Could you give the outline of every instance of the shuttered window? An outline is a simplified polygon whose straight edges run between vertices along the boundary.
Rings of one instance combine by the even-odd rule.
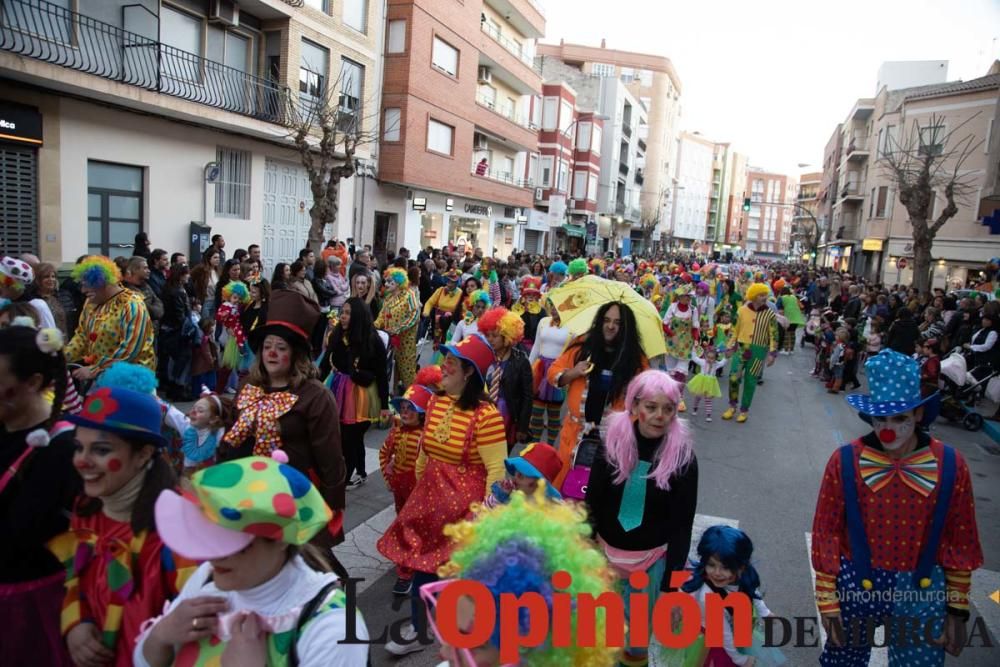
[[[244,219],[249,219],[251,179],[251,152],[219,147],[217,151],[217,160],[220,171],[216,187],[215,212],[217,217]]]
[[[23,253],[38,254],[37,160],[35,149],[0,144],[0,247],[6,253],[13,256]]]

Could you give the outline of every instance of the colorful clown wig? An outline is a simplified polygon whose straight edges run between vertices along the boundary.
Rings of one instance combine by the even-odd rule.
[[[488,308],[492,305],[492,300],[488,291],[480,289],[473,291],[469,297],[469,302],[470,306],[480,302],[485,303]]]
[[[222,289],[222,296],[224,300],[228,302],[232,295],[236,294],[239,298],[239,302],[244,305],[248,304],[252,300],[247,285],[243,282],[238,280],[227,283]]]
[[[644,398],[664,396],[676,405],[682,400],[683,385],[674,380],[666,372],[658,370],[647,370],[636,376],[629,384],[625,393],[625,411],[613,413],[610,417],[606,440],[606,457],[614,472],[614,483],[625,484],[637,463],[638,457],[638,447],[631,410]],[[686,421],[675,415],[654,457],[655,464],[649,476],[661,490],[669,490],[671,477],[680,472],[693,460],[693,446]]]
[[[568,266],[568,272],[570,276],[578,277],[586,275],[588,271],[587,261],[583,258],[576,258],[571,261]]]
[[[473,276],[482,283],[485,280],[494,283],[498,281],[498,276],[494,266],[494,261],[488,257],[484,257],[480,262],[480,264]]]
[[[551,617],[553,610],[552,576],[559,571],[569,573],[571,581],[567,588],[558,591],[568,593],[571,601],[587,594],[594,599],[613,591],[611,571],[604,556],[589,539],[591,531],[583,511],[574,505],[547,501],[540,487],[531,501],[521,492],[514,492],[509,503],[481,513],[472,521],[465,521],[447,526],[443,531],[455,542],[451,558],[438,572],[442,576],[477,582],[486,587],[493,599],[497,620],[490,641],[495,647],[500,645],[500,601],[503,594],[518,596],[530,592],[540,595],[545,601]],[[599,605],[595,607],[594,628],[595,646],[570,646],[558,649],[548,644],[522,649],[519,664],[529,667],[602,667],[613,663],[618,650],[605,645],[608,618],[606,607]],[[522,608],[518,618],[520,635],[526,636],[530,621],[529,614]],[[570,617],[570,638],[576,638],[580,620],[575,612]]]
[[[158,380],[154,371],[141,365],[120,361],[112,364],[94,381],[94,389],[108,387],[125,388],[145,395],[153,394],[158,386]]]
[[[437,391],[442,380],[443,376],[440,366],[434,365],[430,365],[421,368],[416,374],[414,378],[413,384],[427,387],[433,391]]]
[[[589,261],[589,266],[592,273],[599,276],[603,276],[606,271],[606,265],[605,261],[599,258],[594,258]]]
[[[760,295],[768,295],[771,293],[765,284],[757,282],[748,287],[745,296],[745,301],[750,302]]]
[[[479,332],[485,334],[495,331],[512,346],[520,343],[524,336],[524,323],[521,317],[509,311],[503,307],[497,307],[489,310],[480,317],[478,324]]]
[[[548,267],[548,272],[561,275],[566,275],[568,271],[568,267],[564,262],[560,261],[555,261]]]
[[[656,278],[654,274],[650,273],[645,273],[640,279],[640,286],[645,289],[654,289],[658,283]]]
[[[117,285],[121,280],[121,273],[114,261],[107,257],[99,255],[92,255],[87,257],[74,267],[71,277],[87,289],[99,289],[109,285]]]
[[[403,269],[398,267],[390,267],[383,274],[386,284],[387,284],[391,281],[395,284],[397,288],[407,288],[409,285],[408,273]]]

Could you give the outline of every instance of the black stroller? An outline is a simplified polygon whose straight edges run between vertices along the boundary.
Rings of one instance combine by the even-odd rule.
[[[961,422],[964,428],[970,431],[980,431],[984,423],[984,417],[975,410],[976,404],[984,397],[988,383],[997,373],[990,365],[981,365],[968,369],[972,354],[962,352],[961,348],[955,348],[941,363],[941,388],[940,415],[952,423]]]

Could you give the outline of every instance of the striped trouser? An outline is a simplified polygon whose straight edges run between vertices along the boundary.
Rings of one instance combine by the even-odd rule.
[[[742,411],[748,411],[752,402],[757,385],[757,381],[763,372],[764,364],[768,351],[767,347],[749,344],[740,344],[732,358],[732,362],[729,379],[729,397],[731,406],[736,407],[738,402]],[[742,400],[740,400],[740,389],[741,381],[743,385]]]
[[[554,446],[558,446],[562,403],[550,402],[534,399],[532,405],[532,409],[529,429],[532,442],[543,442]]]

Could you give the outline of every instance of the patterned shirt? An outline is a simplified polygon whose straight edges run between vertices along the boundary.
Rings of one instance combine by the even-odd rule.
[[[82,310],[77,331],[67,346],[65,352],[68,361],[81,361],[86,365],[92,365],[102,372],[114,362],[125,361],[145,366],[151,370],[156,370],[156,359],[154,347],[154,329],[143,299],[142,295],[128,289],[124,289],[103,304],[96,306],[88,298]]]
[[[504,424],[495,406],[489,402],[480,408],[477,416],[475,410],[461,410],[451,396],[442,395],[434,397],[428,407],[423,434],[424,440],[417,464],[417,475],[420,476],[426,464],[426,456],[453,465],[460,465],[463,459],[463,451],[468,432],[472,431],[472,439],[467,458],[470,465],[485,465],[487,472],[486,490],[490,488],[493,482],[504,479],[505,471],[503,461],[507,454],[507,444]]]

